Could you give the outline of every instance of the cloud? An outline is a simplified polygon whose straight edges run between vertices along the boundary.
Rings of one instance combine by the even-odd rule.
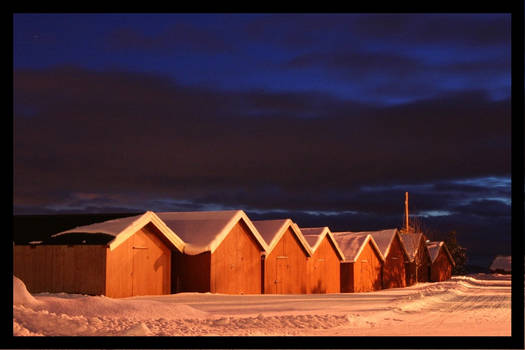
[[[15,105],[20,94],[37,112],[33,116],[15,115],[14,141],[15,149],[15,194],[54,188],[75,192],[132,192],[173,195],[197,193],[205,188],[208,194],[214,189],[243,188],[248,192],[265,184],[276,186],[289,194],[334,190],[350,191],[364,185],[384,185],[492,175],[507,176],[510,172],[510,115],[508,101],[492,102],[484,95],[475,92],[445,96],[402,106],[386,108],[369,107],[318,94],[278,94],[261,91],[243,92],[224,92],[194,87],[186,87],[160,77],[119,72],[100,72],[78,69],[56,69],[45,71],[15,71]],[[307,111],[311,112],[308,118],[301,117]],[[259,117],[249,116],[255,111]]]
[[[372,15],[356,15],[350,24],[352,31],[366,39],[374,39],[406,44],[420,44],[427,45],[431,44],[464,45],[475,47],[491,45],[501,46],[510,43],[510,15],[500,14],[379,14]]]
[[[510,61],[504,57],[505,50],[500,50],[501,55],[490,59],[475,57],[466,61],[462,54],[458,54],[444,62],[434,61],[434,53],[430,52],[423,56],[404,53],[400,50],[376,51],[357,51],[352,47],[349,51],[310,52],[296,56],[285,62],[280,66],[283,71],[296,71],[315,72],[319,71],[333,80],[343,82],[359,88],[362,100],[381,101],[398,98],[409,100],[427,99],[449,91],[467,90],[474,86],[478,89],[482,89],[497,98],[510,95]]]
[[[105,46],[107,50],[114,51],[118,51],[163,52],[174,52],[183,53],[188,50],[200,53],[222,53],[231,51],[233,47],[229,41],[225,37],[221,36],[217,30],[207,30],[188,21],[183,21],[179,19],[174,23],[169,25],[162,31],[155,33],[146,33],[146,30],[141,30],[131,26],[125,27],[120,27],[110,32],[105,39]]]

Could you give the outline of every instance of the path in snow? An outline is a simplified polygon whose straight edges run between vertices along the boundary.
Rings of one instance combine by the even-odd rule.
[[[511,305],[510,276],[478,274],[474,276],[458,276],[449,281],[437,283],[422,283],[405,288],[391,289],[368,293],[312,295],[231,295],[200,293],[187,293],[159,296],[148,296],[119,299],[67,294],[63,293],[30,295],[23,284],[14,281],[13,329],[14,335],[150,335],[323,335],[458,335],[491,336],[510,335]]]

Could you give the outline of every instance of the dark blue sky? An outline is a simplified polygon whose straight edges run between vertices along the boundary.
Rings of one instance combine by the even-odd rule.
[[[490,255],[510,253],[510,89],[511,21],[507,14],[130,14],[14,14],[14,214],[69,212],[112,212],[154,210],[244,209],[255,218],[291,218],[303,226],[322,225],[337,230],[379,229],[402,225],[404,192],[410,191],[411,212],[431,229],[443,232],[456,228],[460,242],[469,248],[474,261],[485,263]]]

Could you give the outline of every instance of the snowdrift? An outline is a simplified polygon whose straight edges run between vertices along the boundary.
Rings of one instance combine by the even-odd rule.
[[[356,335],[360,336],[439,335],[507,336],[511,334],[511,279],[510,275],[479,275],[457,276],[448,281],[433,283],[421,283],[405,288],[395,288],[365,293],[274,295],[236,295],[201,293],[183,293],[171,295],[146,296],[118,299],[96,296],[60,293],[53,294],[43,293],[32,295],[28,292],[23,282],[14,276],[13,331],[14,336],[55,336],[59,335],[134,336],[268,335],[275,336],[286,335],[339,336]]]

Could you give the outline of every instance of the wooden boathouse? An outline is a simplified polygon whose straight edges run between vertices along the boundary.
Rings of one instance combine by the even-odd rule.
[[[297,225],[293,223],[291,219],[283,219],[279,220],[263,220],[253,221],[253,223],[268,245],[268,249],[264,261],[263,294],[303,294],[307,293],[308,270],[307,272],[308,262],[311,255],[310,248]]]
[[[308,270],[308,293],[340,293],[341,288],[340,279],[340,262],[344,260],[344,256],[328,227],[319,227],[317,228],[301,228],[301,231],[309,245],[312,252],[312,256],[309,261]]]

